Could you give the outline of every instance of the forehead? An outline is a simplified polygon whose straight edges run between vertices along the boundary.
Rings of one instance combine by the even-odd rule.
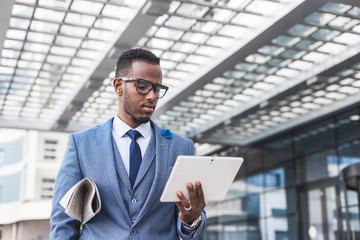
[[[152,64],[142,61],[138,60],[136,60],[132,62],[132,67],[130,72],[131,76],[129,75],[131,77],[135,77],[145,79],[150,81],[154,83],[161,83],[162,81],[162,74],[160,66],[156,64]]]

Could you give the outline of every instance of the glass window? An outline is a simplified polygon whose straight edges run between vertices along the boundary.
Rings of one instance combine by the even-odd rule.
[[[284,176],[285,176],[283,168],[278,168],[265,173],[264,176],[264,185],[266,189],[279,188],[284,187],[284,180],[285,182]]]
[[[349,208],[350,222],[350,229],[349,229],[351,233],[350,234],[356,237],[353,239],[358,239],[360,230],[360,216],[359,207],[357,206],[355,207],[351,207]]]
[[[0,192],[1,190],[0,197],[0,202],[3,203],[7,203],[19,201],[20,193],[21,178],[21,174],[20,172],[8,175],[0,176],[0,185],[1,187]]]
[[[259,174],[257,175],[251,176],[246,179],[247,185],[247,190],[249,194],[254,193],[258,193],[263,191],[264,187],[264,176],[263,174]]]
[[[312,154],[305,157],[297,160],[297,182],[300,183],[310,182],[331,177],[338,176],[339,172],[337,161],[337,157],[334,149],[328,149],[323,151]]]
[[[248,211],[247,204],[247,198],[232,198],[234,199],[229,199],[219,202],[209,202],[206,207],[206,211],[208,216],[211,216],[209,221],[211,221],[207,223],[211,224],[218,223],[237,222],[245,219],[247,215]]]
[[[298,237],[297,230],[296,217],[294,216],[284,216],[280,217],[275,217],[267,218],[266,221],[266,235],[268,236],[272,236],[274,237],[268,239],[283,240],[297,240],[297,235]]]
[[[335,131],[336,129],[337,139],[338,143],[343,143],[343,142],[355,139],[360,139],[360,116],[358,111],[357,110],[353,110],[337,117],[336,118],[336,126]]]
[[[242,157],[244,158],[244,161],[238,173],[237,174],[235,179],[240,179],[240,178],[244,180],[243,178],[245,178],[247,166],[247,160],[244,155],[244,152],[236,152],[229,154],[229,156]]]
[[[275,217],[282,216],[290,214],[295,214],[296,212],[296,201],[295,192],[294,188],[287,188],[285,189],[280,189],[272,191],[266,192],[264,196],[264,200],[265,204],[264,205],[265,209],[264,211],[264,215],[269,217],[271,216]]]
[[[57,140],[45,140],[44,145],[44,160],[56,160],[56,156],[57,144],[58,144]]]
[[[248,222],[232,223],[224,225],[216,224],[209,224],[209,219],[207,219],[207,227],[205,231],[202,239],[211,240],[225,239],[229,240],[248,239],[246,230],[248,227]]]
[[[266,231],[265,224],[265,220],[263,219],[252,219],[247,221],[247,238],[244,239],[255,240],[267,239],[266,238],[266,234],[265,229]]]
[[[302,212],[301,210],[302,218],[302,231],[304,239],[324,239],[323,226],[322,213],[321,196],[322,192],[318,189],[302,192],[300,196],[300,201]]]
[[[22,138],[6,143],[3,143],[0,150],[0,166],[3,165],[8,165],[16,163],[21,161],[22,160],[22,156],[23,140]]]
[[[218,239],[227,239],[232,240],[241,239],[244,234],[240,227],[239,229],[239,227],[238,224],[230,224],[223,226],[223,229],[221,233],[221,237],[217,238]]]
[[[245,161],[247,161],[247,171],[250,172],[254,170],[258,170],[262,168],[262,151],[261,146],[259,146],[255,147],[246,149],[244,154],[245,158]]]
[[[264,193],[265,199],[264,203],[265,208],[264,212],[265,216],[282,216],[286,214],[286,197],[284,188],[279,190],[272,191]]]
[[[298,132],[294,133],[294,152],[295,156],[302,156],[307,154],[313,152],[331,147],[335,145],[334,123],[333,124],[332,119],[328,120],[320,123]]]
[[[264,145],[264,163],[265,167],[268,166],[274,165],[277,163],[287,160],[291,159],[292,155],[292,147],[291,140],[290,136],[285,136],[287,137],[279,138],[265,144]]]
[[[262,206],[264,203],[264,195],[262,194],[254,194],[256,195],[252,195],[247,198],[247,202],[248,216],[251,217],[256,217],[264,216],[265,214],[264,210],[266,210]]]
[[[288,163],[283,166],[285,174],[285,178],[284,176],[285,181],[284,186],[288,187],[289,186],[294,186],[295,182],[295,169],[294,164],[295,163],[291,162],[289,163]]]
[[[328,228],[328,233],[329,239],[334,240],[335,240],[338,232],[338,222],[337,209],[336,198],[335,187],[331,186],[333,187],[327,187],[325,190],[325,197],[324,197],[326,209],[327,215],[326,213],[327,218]]]
[[[53,195],[55,180],[56,179],[48,178],[43,178],[41,184],[40,200],[41,199],[52,199]]]
[[[338,151],[339,157],[338,155],[339,160],[340,170],[341,170],[347,166],[360,162],[360,140],[356,140],[342,144],[338,146]]]
[[[320,239],[326,236],[332,240],[339,238],[338,221],[342,221],[343,230],[346,232],[344,191],[340,188],[341,206],[337,206],[336,188],[333,186],[314,189],[312,183],[321,180],[335,179],[339,176],[340,170],[349,165],[360,162],[360,119],[359,108],[317,123],[311,123],[299,130],[294,132],[293,137],[289,135],[282,135],[264,143],[237,149],[227,150],[226,155],[233,156],[244,156],[245,164],[241,169],[243,173],[239,174],[230,189],[226,200],[216,204],[216,212],[214,216],[211,203],[207,205],[207,212],[213,216],[205,234],[206,239],[266,239],[271,238],[284,240],[293,239],[297,240],[301,236],[305,239],[309,239],[313,236]],[[358,199],[356,193],[349,192],[345,195],[349,198],[350,208],[351,227],[358,231],[359,227],[359,220]],[[303,184],[299,188],[296,184]]]

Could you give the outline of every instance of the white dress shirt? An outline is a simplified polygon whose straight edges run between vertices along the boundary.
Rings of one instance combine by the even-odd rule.
[[[118,149],[124,165],[128,175],[129,175],[130,159],[129,153],[130,149],[131,139],[126,133],[130,130],[137,130],[142,136],[137,139],[137,142],[141,150],[141,154],[143,158],[152,134],[152,130],[150,122],[142,124],[135,129],[133,129],[128,125],[124,122],[116,115],[114,118],[113,123],[112,134],[116,143]]]

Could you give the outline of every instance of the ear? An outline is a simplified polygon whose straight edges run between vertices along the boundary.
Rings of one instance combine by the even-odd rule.
[[[121,96],[123,92],[123,81],[120,80],[116,78],[113,81],[113,83],[114,89],[118,96]]]

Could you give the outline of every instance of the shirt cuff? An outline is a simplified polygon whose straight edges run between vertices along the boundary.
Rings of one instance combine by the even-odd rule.
[[[194,229],[184,225],[185,224],[181,223],[181,230],[184,234],[189,235],[194,231],[197,229]]]

